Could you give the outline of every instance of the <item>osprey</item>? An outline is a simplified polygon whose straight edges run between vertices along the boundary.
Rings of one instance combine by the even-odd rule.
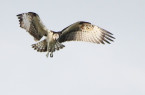
[[[106,30],[94,25],[89,22],[79,21],[65,28],[61,31],[57,32],[55,32],[51,30],[49,30],[45,27],[37,13],[31,12],[27,12],[29,13],[25,13],[19,14],[17,16],[18,18],[20,23],[20,27],[25,29],[29,34],[33,36],[35,41],[39,41],[43,36],[47,37],[45,39],[37,43],[32,45],[32,49],[33,48],[39,52],[49,52],[45,55],[48,57],[50,52],[50,57],[53,57],[53,53],[56,50],[63,49],[61,48],[65,47],[62,43],[62,42],[71,41],[82,41],[95,43],[100,44],[100,43],[103,44],[108,43],[109,45],[111,40],[112,42],[115,38],[111,35],[114,35]]]

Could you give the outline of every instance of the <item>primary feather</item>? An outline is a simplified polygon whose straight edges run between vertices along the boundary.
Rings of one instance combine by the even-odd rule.
[[[71,25],[63,30],[62,29],[62,34],[59,39],[59,42],[72,41],[82,41],[96,43],[100,44],[100,43],[104,44],[106,42],[110,44],[109,40],[110,41],[113,41],[114,37],[112,36],[113,34],[109,32],[108,31],[103,29],[88,22],[78,21],[80,22],[77,22]]]
[[[28,13],[19,14],[17,15],[20,23],[20,27],[22,27],[23,28],[33,36],[35,40],[39,40],[45,35],[47,35],[47,31],[46,27],[45,27],[37,14],[32,12],[28,12]]]

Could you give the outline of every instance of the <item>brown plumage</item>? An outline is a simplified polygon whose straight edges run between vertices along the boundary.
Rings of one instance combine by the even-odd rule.
[[[46,52],[47,50],[47,41],[45,40],[43,40],[35,44],[32,44],[32,48],[33,48],[39,52]]]
[[[62,34],[59,39],[59,42],[72,41],[82,41],[96,43],[101,44],[99,43],[105,44],[105,42],[110,44],[109,40],[110,41],[113,41],[113,39],[116,39],[112,36],[113,34],[104,29],[101,28],[97,26],[90,24],[92,23],[87,22],[79,21],[81,22],[77,22],[71,25],[63,30],[62,29]]]
[[[33,36],[36,41],[40,40],[44,35],[46,38],[44,40],[32,45],[33,48],[39,52],[48,52],[47,55],[48,56],[50,51],[50,57],[53,57],[53,52],[56,50],[63,49],[61,48],[65,47],[62,43],[68,41],[81,41],[94,43],[99,44],[103,44],[107,43],[110,44],[115,38],[114,39],[113,34],[104,29],[94,25],[89,22],[79,21],[65,28],[61,31],[60,32],[56,32],[49,30],[45,27],[40,19],[40,18],[37,13],[31,12],[27,12],[29,13],[25,13],[19,14],[17,15],[20,23],[20,27],[25,29],[28,33]]]
[[[19,20],[20,23],[20,27],[26,29],[26,31],[30,33],[34,38],[36,40],[40,40],[43,36],[47,34],[47,30],[41,21],[39,17],[36,13],[30,12],[27,13],[19,14],[17,16]]]

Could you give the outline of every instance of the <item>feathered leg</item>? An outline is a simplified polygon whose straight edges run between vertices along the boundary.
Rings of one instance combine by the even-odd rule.
[[[47,52],[46,57],[50,56],[49,55],[49,51],[50,51],[49,47],[49,43],[47,43]]]
[[[49,57],[49,50],[46,55],[46,57]]]

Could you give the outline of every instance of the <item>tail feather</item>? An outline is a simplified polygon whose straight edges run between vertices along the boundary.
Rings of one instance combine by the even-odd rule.
[[[56,42],[55,47],[56,50],[63,49],[61,48],[66,47],[64,45],[58,42]]]
[[[53,52],[55,52],[55,50],[59,50],[63,48],[64,47],[66,47],[64,45],[58,42],[56,42],[56,44],[54,46],[48,47],[48,50],[47,49],[47,43],[46,39],[44,40],[32,45],[32,49],[33,47],[35,51],[36,50],[39,52],[47,52],[48,51],[48,52],[46,56],[48,56],[49,55],[49,51],[50,53],[50,57],[53,57]]]
[[[51,52],[50,55],[50,57],[53,57],[53,52],[55,52],[55,50],[59,50],[63,48],[64,47],[66,47],[64,45],[58,42],[56,42],[56,44],[52,47],[51,48],[48,53],[47,56],[48,57],[49,52]]]
[[[33,47],[35,51],[36,50],[39,52],[46,52],[47,50],[47,44],[46,40],[42,40],[44,41],[41,41],[37,43],[32,45],[32,49]]]
[[[63,48],[64,47],[66,47],[64,45],[58,42],[56,42],[56,44],[54,46],[50,48],[49,52],[55,52],[55,50],[59,50]]]

